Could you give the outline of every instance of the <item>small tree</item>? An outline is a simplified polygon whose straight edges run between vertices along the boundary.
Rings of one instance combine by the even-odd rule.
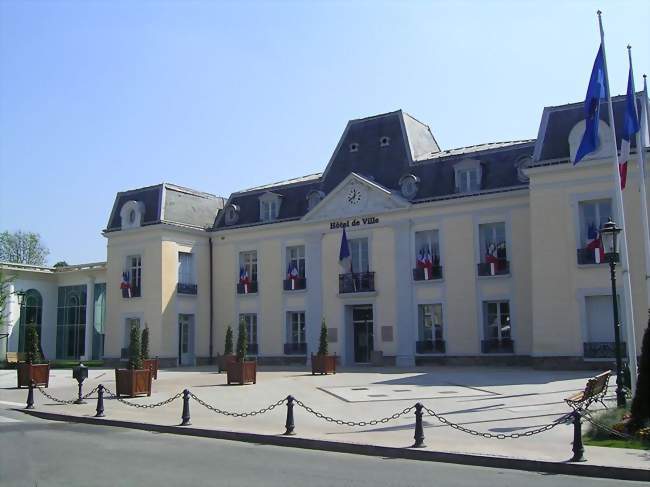
[[[232,355],[233,353],[233,332],[232,328],[229,324],[226,331],[225,340],[224,351],[224,355]]]
[[[248,341],[246,321],[242,318],[239,323],[239,328],[237,342],[237,351],[236,353],[238,361],[242,362],[245,360],[248,346]]]
[[[635,429],[643,426],[644,422],[650,418],[650,318],[647,329],[645,330],[642,345],[642,350],[635,397],[633,399],[630,412],[631,416],[630,426]]]
[[[326,324],[324,318],[323,318],[321,327],[319,344],[318,355],[328,355],[328,343],[327,336],[328,334]]]
[[[128,368],[133,370],[137,370],[142,369],[142,361],[141,350],[140,333],[137,325],[133,324],[131,328],[130,333],[129,356]]]
[[[39,337],[35,326],[27,326],[26,333],[26,359],[27,363],[32,364],[37,364],[42,361],[42,357],[40,351]]]
[[[12,233],[8,231],[0,232],[0,261],[36,265],[41,266],[45,264],[49,251],[42,242],[39,234],[32,232],[25,232],[19,231]]]
[[[149,359],[149,331],[148,327],[144,327],[142,331],[141,338],[141,356],[143,360]]]

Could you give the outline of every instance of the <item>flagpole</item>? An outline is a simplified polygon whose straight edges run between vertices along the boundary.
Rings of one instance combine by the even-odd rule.
[[[635,114],[640,123],[636,136],[636,145],[638,157],[640,186],[639,187],[641,203],[641,213],[644,245],[645,269],[645,279],[648,304],[650,306],[650,225],[648,217],[645,165],[645,147],[643,141],[644,135],[643,131],[644,125],[644,121],[639,119],[636,101],[636,91],[634,85],[631,51],[631,46],[628,45],[629,64],[632,75],[632,89],[635,101],[634,106]],[[644,78],[644,98],[643,103],[647,114],[647,85]]]
[[[617,145],[610,86],[608,76],[603,25],[601,16],[602,12],[597,10],[601,42],[608,109],[613,151],[613,167],[617,207],[617,220],[622,230],[621,247],[620,255],[621,259],[622,278],[624,286],[624,291],[626,314],[626,334],[627,352],[630,372],[632,394],[636,393],[637,359],[633,308],[629,267],[627,230],[626,229],[624,207],[619,166],[619,162]]]

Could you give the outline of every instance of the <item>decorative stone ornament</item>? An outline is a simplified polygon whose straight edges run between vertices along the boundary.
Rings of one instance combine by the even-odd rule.
[[[351,205],[356,205],[360,203],[364,198],[364,193],[363,189],[360,185],[356,184],[351,184],[348,189],[346,199],[347,197],[347,202]]]
[[[121,229],[137,228],[143,225],[145,210],[145,204],[139,201],[132,200],[125,202],[120,211],[121,223]]]
[[[239,219],[240,210],[239,205],[231,204],[226,207],[225,212],[225,221],[226,225],[231,225],[236,224]]]
[[[407,174],[400,179],[399,184],[402,196],[409,200],[415,197],[418,191],[418,185],[419,181],[420,181],[418,177],[412,174]]]

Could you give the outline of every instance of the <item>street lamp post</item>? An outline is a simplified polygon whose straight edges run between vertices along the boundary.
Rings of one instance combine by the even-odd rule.
[[[623,372],[621,352],[620,333],[620,325],[618,303],[616,287],[616,278],[615,269],[618,258],[618,241],[621,230],[610,218],[602,227],[600,231],[603,246],[605,251],[605,255],[610,267],[610,276],[612,292],[612,297],[615,345],[616,363],[616,394],[618,407],[625,407],[626,403],[625,393],[623,387]]]

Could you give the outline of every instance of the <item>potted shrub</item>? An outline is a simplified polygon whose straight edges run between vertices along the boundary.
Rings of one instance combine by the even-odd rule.
[[[227,371],[228,364],[236,362],[236,357],[233,352],[233,332],[232,327],[228,325],[225,336],[224,353],[223,355],[218,355],[217,359],[218,365],[218,372],[220,373],[225,370]]]
[[[256,361],[246,361],[246,355],[248,344],[246,324],[243,318],[239,324],[239,328],[236,355],[236,360],[227,365],[227,384],[235,383],[242,384],[251,383],[256,383]]]
[[[628,427],[629,432],[634,432],[644,427],[650,420],[650,318],[647,327],[645,331],[642,343],[641,357],[637,382],[636,393],[632,402],[630,411],[631,417]]]
[[[142,330],[141,339],[141,353],[143,365],[143,368],[147,368],[151,370],[152,376],[153,379],[157,379],[157,375],[159,366],[159,360],[157,357],[152,359],[149,356],[149,330],[147,326]]]
[[[327,328],[323,318],[321,329],[319,345],[319,349],[317,355],[311,354],[312,371],[312,375],[319,374],[336,374],[336,355],[328,355]]]
[[[143,367],[141,351],[140,334],[137,325],[133,325],[130,332],[129,357],[128,368],[124,369],[115,369],[116,383],[116,392],[117,396],[125,395],[131,397],[144,394],[151,396],[152,370]]]
[[[17,363],[17,376],[18,388],[29,386],[31,381],[40,386],[48,387],[49,383],[49,376],[50,366],[48,362],[43,362],[42,355],[40,351],[40,340],[35,326],[27,326],[26,331],[25,343],[26,355],[26,361]]]

